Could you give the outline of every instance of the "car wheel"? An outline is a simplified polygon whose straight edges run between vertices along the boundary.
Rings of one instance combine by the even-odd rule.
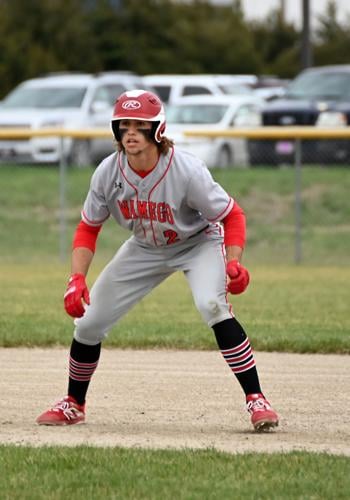
[[[72,145],[71,152],[70,152],[68,161],[69,165],[74,166],[81,168],[86,167],[92,165],[91,148],[90,141],[86,140],[75,140]]]
[[[232,165],[233,163],[233,155],[231,149],[226,145],[222,146],[221,145],[220,151],[219,149],[216,162],[216,166],[220,168],[226,168]]]

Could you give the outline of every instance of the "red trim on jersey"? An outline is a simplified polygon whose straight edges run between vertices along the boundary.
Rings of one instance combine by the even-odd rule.
[[[221,251],[223,259],[224,271],[224,276],[225,282],[224,284],[226,292],[225,294],[225,298],[227,305],[228,303],[229,315],[230,313],[232,317],[234,317],[234,313],[232,305],[230,301],[229,300],[227,288],[226,267],[227,263],[226,259],[226,255],[224,243],[222,243],[221,246]]]
[[[245,215],[243,209],[235,201],[233,208],[226,217],[222,220],[224,227],[224,242],[226,246],[236,245],[242,248],[244,248],[246,240],[246,226]]]
[[[143,178],[144,178],[148,175],[153,171],[155,167],[148,171],[138,171],[131,167],[131,165],[129,165],[130,169],[136,174],[140,177]]]
[[[135,185],[130,182],[125,173],[124,170],[121,160],[121,153],[119,153],[118,160],[120,170],[125,180],[129,185],[133,189],[134,189],[136,197],[136,203],[139,199],[138,194],[138,190]],[[143,218],[139,218],[139,222],[143,231],[145,239],[146,239],[146,230],[143,224],[142,219]],[[127,165],[131,168],[129,164]]]
[[[174,148],[172,148],[171,156],[170,157],[169,162],[163,174],[158,180],[149,192],[148,201],[149,202],[150,202],[151,194],[153,191],[163,179],[168,172],[169,169],[174,155]],[[153,225],[153,221],[150,219],[151,226],[153,235],[153,239],[156,246],[158,246],[157,243],[154,229]]]
[[[206,226],[208,227],[204,229],[204,233],[207,234],[218,234],[221,236],[223,236],[223,229],[221,225],[217,223]]]
[[[224,210],[214,218],[210,219],[206,219],[210,222],[216,222],[221,220],[228,215],[229,211],[231,211],[232,208],[234,204],[234,202],[232,198],[230,198],[228,203]]]
[[[137,194],[137,188],[130,182],[125,173],[122,163],[122,155],[123,154],[119,153],[118,158],[119,167],[122,174],[125,180],[135,191]]]
[[[96,243],[98,235],[103,225],[95,226],[91,226],[87,224],[83,221],[80,221],[76,229],[73,240],[73,249],[80,247],[89,248],[94,254],[96,247]]]
[[[160,156],[159,155],[157,161],[155,164],[151,169],[147,171],[141,170],[137,170],[132,167],[128,161],[128,164],[130,168],[134,172],[142,178],[144,178],[152,172],[156,167],[158,165],[159,159]]]
[[[99,226],[109,218],[109,215],[103,219],[97,221],[93,221],[88,218],[84,210],[82,210],[81,215],[84,221],[87,225],[96,227]]]

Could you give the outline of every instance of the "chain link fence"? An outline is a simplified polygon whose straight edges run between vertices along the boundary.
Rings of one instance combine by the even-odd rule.
[[[186,131],[187,135],[197,137],[207,137],[209,141],[219,137],[243,141],[246,149],[245,160],[228,168],[244,167],[252,169],[260,167],[267,167],[271,169],[285,166],[293,168],[294,186],[294,263],[301,263],[303,259],[302,232],[304,218],[302,199],[303,169],[306,165],[323,166],[350,166],[349,153],[350,131],[347,127],[330,129],[322,129],[314,127],[262,127],[254,129],[250,128],[219,130]],[[60,256],[63,262],[67,256],[68,241],[66,216],[68,208],[66,192],[67,188],[67,163],[65,141],[73,138],[77,141],[85,141],[89,139],[111,139],[111,131],[107,129],[71,130],[55,128],[35,131],[26,129],[0,129],[0,140],[16,140],[27,141],[34,137],[57,137],[60,145],[59,178],[59,238]]]

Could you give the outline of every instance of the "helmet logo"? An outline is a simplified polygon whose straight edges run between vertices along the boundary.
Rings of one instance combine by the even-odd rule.
[[[141,107],[141,103],[139,101],[133,100],[127,100],[122,104],[122,108],[126,110],[135,110]]]

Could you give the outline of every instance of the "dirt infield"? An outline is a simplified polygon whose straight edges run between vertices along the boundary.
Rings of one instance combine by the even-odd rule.
[[[64,394],[66,389],[67,349],[0,349],[1,378],[0,383],[0,442],[22,445],[80,445],[162,448],[214,448],[232,453],[249,451],[264,452],[303,450],[350,455],[350,429],[345,401],[349,401],[350,373],[350,357],[330,355],[302,355],[256,352],[256,357],[262,384],[267,396],[280,414],[280,426],[274,433],[258,434],[253,432],[244,405],[241,389],[218,352],[178,351],[103,350],[99,367],[91,384],[88,400],[87,421],[84,425],[59,428],[36,426],[35,417]]]

